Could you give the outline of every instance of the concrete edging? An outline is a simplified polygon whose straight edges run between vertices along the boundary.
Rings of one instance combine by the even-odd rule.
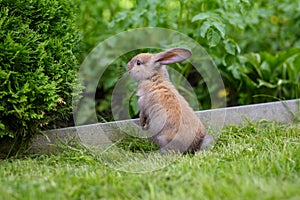
[[[204,125],[213,129],[218,129],[231,124],[239,125],[246,121],[256,122],[263,119],[270,121],[275,121],[283,123],[291,123],[295,122],[295,118],[300,118],[300,99],[293,100],[283,101],[278,102],[266,103],[224,108],[200,111],[196,111],[196,115],[200,118]],[[112,145],[111,138],[116,138],[120,136],[117,132],[133,127],[136,131],[139,121],[138,119],[131,119],[129,120],[118,121],[112,122],[87,125],[52,130],[44,132],[44,135],[39,135],[33,140],[32,145],[31,152],[51,151],[51,150],[56,148],[54,144],[61,140],[65,142],[75,138],[81,140],[84,144],[93,146],[104,145]]]

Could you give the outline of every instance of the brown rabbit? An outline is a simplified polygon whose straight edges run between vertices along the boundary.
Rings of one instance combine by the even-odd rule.
[[[192,55],[189,50],[181,48],[175,48],[157,54],[145,53],[138,54],[127,64],[126,68],[132,78],[133,79],[138,82],[137,96],[139,97],[138,102],[140,110],[140,122],[143,129],[147,129],[152,134],[153,138],[158,144],[162,153],[172,151],[184,153],[189,152],[193,153],[198,150],[206,148],[212,141],[212,137],[206,134],[205,128],[185,99],[183,98],[169,80],[169,76],[165,65],[180,62],[186,60]]]

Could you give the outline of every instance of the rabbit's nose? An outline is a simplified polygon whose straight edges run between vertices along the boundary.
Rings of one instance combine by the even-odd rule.
[[[130,61],[126,66],[126,70],[129,71],[132,69],[132,64],[131,66]]]

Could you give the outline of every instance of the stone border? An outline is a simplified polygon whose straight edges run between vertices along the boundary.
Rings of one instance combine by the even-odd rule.
[[[257,122],[263,119],[270,121],[275,121],[283,123],[294,123],[296,119],[299,120],[300,116],[300,99],[293,100],[283,101],[278,102],[266,103],[249,105],[236,107],[232,107],[208,110],[201,111],[197,111],[196,114],[201,120],[205,126],[213,129],[220,128],[229,124],[240,125],[246,121]],[[132,120],[127,120],[79,126],[52,130],[44,132],[44,135],[39,135],[33,140],[32,147],[30,151],[33,152],[50,151],[56,149],[55,145],[58,141],[65,142],[75,139],[84,140],[83,143],[87,145],[97,146],[100,145],[111,145],[111,138],[116,138],[120,137],[119,132],[130,126],[138,126],[139,120],[137,119],[130,119]],[[211,124],[212,115],[214,120],[214,124]]]

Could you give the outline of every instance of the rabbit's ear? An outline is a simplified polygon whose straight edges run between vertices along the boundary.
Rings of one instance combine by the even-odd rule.
[[[160,63],[162,65],[175,63],[183,61],[187,59],[192,55],[191,51],[183,48],[174,48],[154,55],[155,61],[156,62]]]

